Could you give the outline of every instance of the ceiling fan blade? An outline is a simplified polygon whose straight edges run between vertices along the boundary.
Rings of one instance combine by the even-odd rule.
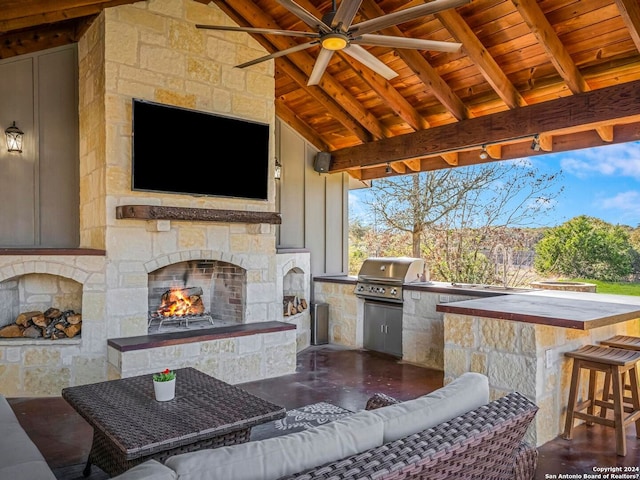
[[[393,70],[366,50],[358,45],[351,44],[346,48],[342,50],[342,51],[374,71],[388,80],[389,80],[399,75]]]
[[[319,33],[297,31],[270,29],[246,27],[222,26],[196,24],[195,27],[201,29],[228,31],[262,34],[282,35],[298,37],[315,38],[319,37]]]
[[[314,67],[310,76],[307,83],[308,86],[314,85],[318,84],[335,51],[322,48],[319,53],[315,63]]]
[[[444,10],[461,6],[470,2],[472,0],[434,0],[434,1],[388,14],[380,17],[364,21],[352,26],[349,32],[358,36],[363,34],[381,30],[422,16],[439,12]]]
[[[378,46],[396,48],[414,49],[447,52],[458,52],[463,44],[454,42],[435,41],[431,40],[373,34],[364,34],[352,40],[350,44],[355,44],[371,46]]]
[[[319,43],[317,41],[314,41],[305,43],[283,50],[246,62],[235,66],[238,68],[243,68],[247,67],[269,60],[300,51],[311,47]]]
[[[343,32],[347,32],[354,18],[362,3],[362,0],[343,0],[338,7],[335,15],[331,22],[331,27],[336,28],[342,23],[341,29]]]
[[[276,0],[277,2],[299,18],[305,23],[312,28],[317,31],[325,32],[326,33],[331,31],[331,28],[327,25],[321,20],[316,17],[298,4],[291,0]]]

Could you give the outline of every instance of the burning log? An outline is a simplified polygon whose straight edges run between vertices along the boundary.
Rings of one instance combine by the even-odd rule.
[[[198,287],[189,287],[187,288],[179,288],[166,291],[161,298],[161,305],[156,312],[163,316],[176,316],[197,315],[202,314],[206,311],[201,297],[203,294],[202,288]]]

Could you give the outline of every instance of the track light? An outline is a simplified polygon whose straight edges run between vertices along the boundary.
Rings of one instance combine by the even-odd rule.
[[[486,150],[486,146],[484,145],[482,145],[482,149],[479,155],[479,158],[483,160],[486,160],[488,157],[489,156]]]
[[[531,149],[535,151],[539,151],[541,148],[540,143],[539,136],[537,133],[532,140]]]
[[[388,174],[392,173],[392,170],[390,166],[390,163],[387,163],[385,170],[385,173]]]

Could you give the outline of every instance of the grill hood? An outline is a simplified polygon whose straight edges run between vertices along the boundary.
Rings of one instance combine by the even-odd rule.
[[[423,276],[425,268],[424,260],[416,258],[404,257],[374,257],[365,260],[358,274],[358,281],[367,282],[393,284],[400,284],[420,281]]]
[[[376,257],[365,260],[359,272],[354,294],[362,298],[382,300],[398,303],[403,302],[403,284],[425,280],[425,264],[422,259],[406,257]]]

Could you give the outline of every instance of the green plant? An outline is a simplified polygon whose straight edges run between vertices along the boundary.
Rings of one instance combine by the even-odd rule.
[[[168,369],[165,369],[165,370],[159,373],[155,373],[153,376],[153,380],[159,382],[165,382],[173,380],[177,377],[175,372]]]

